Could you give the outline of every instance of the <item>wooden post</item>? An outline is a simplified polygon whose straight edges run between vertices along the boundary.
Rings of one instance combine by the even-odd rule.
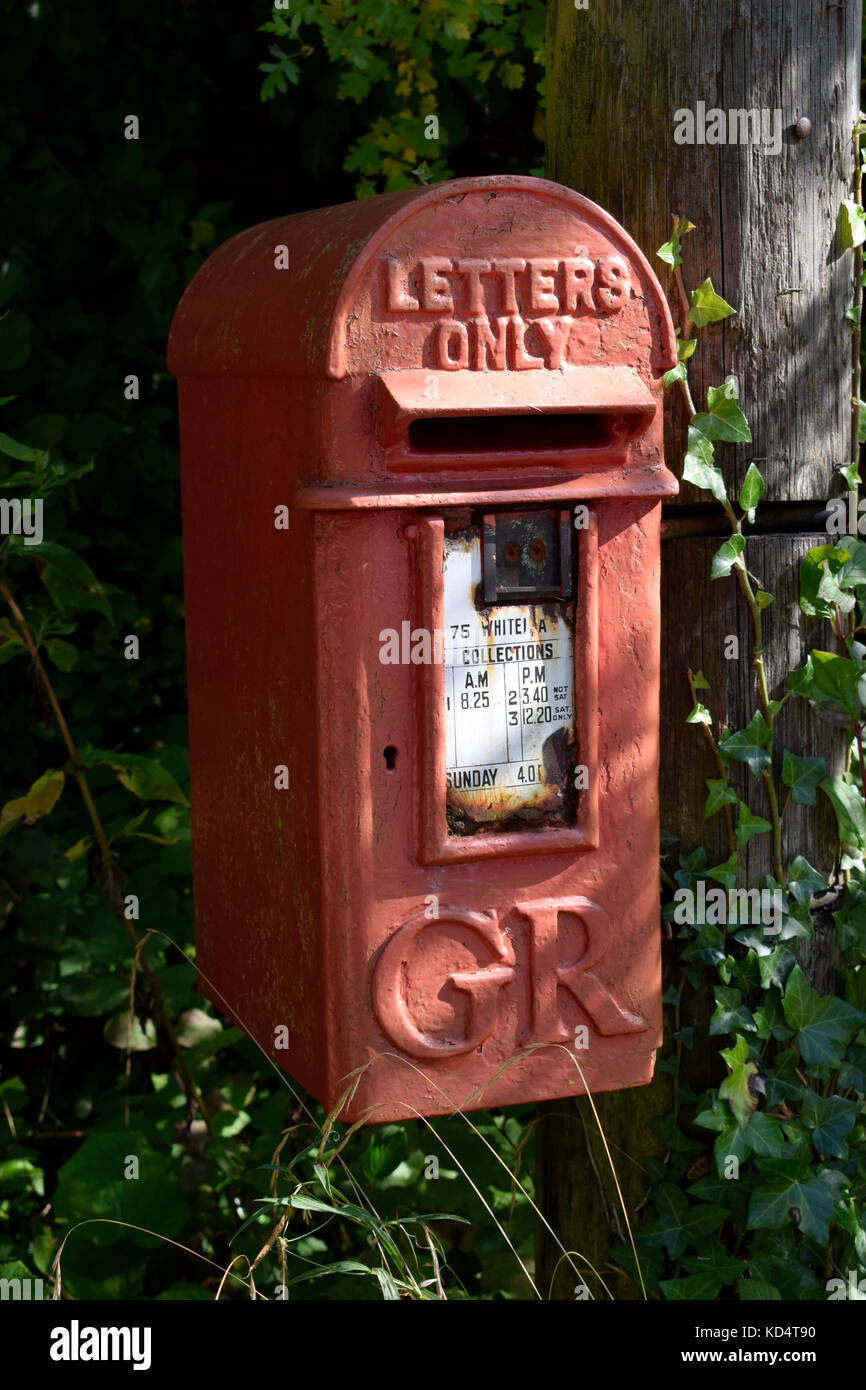
[[[857,457],[851,414],[852,334],[844,313],[854,300],[853,258],[837,237],[839,204],[852,195],[854,160],[852,134],[858,111],[861,7],[855,0],[815,8],[811,0],[718,0],[698,7],[679,0],[591,0],[581,9],[572,0],[548,0],[548,175],[597,202],[622,222],[673,290],[672,278],[653,253],[669,237],[674,213],[697,224],[685,243],[683,273],[688,290],[707,278],[738,314],[702,331],[689,367],[694,401],[703,409],[707,389],[733,374],[754,441],[748,446],[718,445],[717,456],[733,493],[753,459],[767,481],[762,513],[771,528],[748,540],[747,564],[777,600],[765,615],[771,697],[784,693],[784,674],[829,636],[798,613],[798,568],[805,550],[828,539],[816,514],[844,488],[833,468]],[[719,507],[685,484],[677,507],[681,533],[663,545],[663,629],[661,823],[689,849],[703,842],[716,863],[728,856],[720,818],[704,822],[705,778],[715,774],[711,756],[685,718],[691,704],[685,671],[702,669],[712,685],[703,702],[733,729],[743,727],[757,708],[748,615],[733,581],[709,581],[710,558],[727,532]],[[539,1204],[567,1249],[579,1250],[598,1267],[615,1297],[637,1296],[608,1267],[610,1245],[620,1241],[608,1167],[587,1101],[553,1103],[544,1110],[538,1132]],[[595,1097],[632,1218],[647,1190],[640,1160],[656,1150],[650,1119],[671,1109],[668,1077],[659,1074],[650,1088]],[[801,852],[823,873],[833,869],[834,824],[830,808],[788,810],[784,823],[783,862]],[[814,719],[803,702],[790,700],[778,727],[778,748],[836,757],[838,736]],[[687,416],[679,394],[670,393],[666,434],[667,464],[680,475]],[[770,864],[769,836],[754,836],[741,860],[742,886],[761,887]],[[546,1293],[559,1255],[541,1236],[538,1251],[539,1285]],[[555,1279],[553,1297],[574,1297],[575,1272],[562,1264]],[[759,815],[762,799],[745,769],[735,784]],[[708,1086],[707,1053],[692,1064],[691,1084]],[[739,659],[725,658],[725,637],[739,637]],[[596,1278],[587,1278],[593,1296],[607,1297]],[[718,534],[681,534],[712,526],[718,517]],[[813,973],[828,966],[813,959]]]

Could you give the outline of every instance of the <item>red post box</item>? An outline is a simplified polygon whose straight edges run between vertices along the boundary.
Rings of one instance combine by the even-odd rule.
[[[269,221],[229,240],[207,260],[184,295],[173,322],[168,363],[179,379],[197,954],[202,989],[326,1106],[374,1122],[641,1085],[650,1081],[661,1024],[657,806],[660,505],[678,486],[663,462],[662,373],[676,362],[674,331],[662,290],[642,253],[612,217],[571,190],[539,179],[503,176],[465,179]]]

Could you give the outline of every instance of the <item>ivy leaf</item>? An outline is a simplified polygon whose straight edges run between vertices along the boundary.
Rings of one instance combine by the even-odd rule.
[[[687,445],[682,475],[684,481],[693,483],[697,487],[707,490],[720,502],[724,503],[728,499],[723,476],[720,469],[713,463],[713,443],[701,429],[692,424],[688,428]]]
[[[764,768],[770,764],[771,758],[767,750],[772,740],[772,733],[760,711],[754,714],[747,727],[743,730],[737,731],[720,740],[719,746],[729,758],[746,764],[754,776],[758,777]]]
[[[791,970],[796,962],[793,954],[786,946],[780,944],[767,954],[758,959],[759,974],[761,987],[767,992],[773,985],[783,990]]]
[[[800,1117],[802,1124],[812,1130],[811,1140],[816,1150],[822,1157],[848,1158],[848,1148],[845,1138],[853,1128],[859,1112],[859,1104],[836,1095],[823,1098],[810,1089],[805,1092]]]
[[[655,253],[657,257],[666,263],[674,267],[679,267],[682,263],[681,244],[678,236],[675,233],[669,240],[662,244]]]
[[[853,660],[820,650],[811,650],[803,667],[789,673],[788,682],[794,692],[814,705],[819,714],[841,727],[854,722],[859,716],[861,708],[858,689],[860,677],[858,666]]]
[[[845,559],[831,543],[809,549],[800,564],[800,608],[807,616],[832,619],[834,615],[832,605],[824,594],[819,593],[821,583],[825,576],[825,567],[829,567],[831,573],[841,569]]]
[[[722,544],[712,558],[711,573],[711,579],[729,576],[733,568],[744,570],[745,566],[741,556],[745,546],[745,537],[740,534],[734,534]]]
[[[787,750],[783,751],[782,782],[791,789],[791,797],[794,804],[816,805],[816,790],[827,769],[826,759],[818,757],[802,757],[794,754]]]
[[[742,484],[738,500],[740,508],[746,513],[750,522],[754,522],[755,509],[764,491],[764,479],[754,463],[750,462],[748,469]]]
[[[774,600],[773,595],[766,591],[759,589],[755,593],[755,599],[760,610],[767,608]]]
[[[854,200],[847,199],[842,201],[839,216],[839,228],[842,245],[847,249],[859,247],[866,239],[866,215],[862,206]]]
[[[686,718],[686,722],[690,724],[700,723],[710,725],[712,721],[710,713],[705,706],[697,702]]]
[[[718,1227],[728,1214],[726,1208],[712,1204],[691,1205],[679,1188],[670,1183],[662,1183],[652,1197],[658,1214],[657,1219],[641,1230],[641,1239],[651,1246],[662,1245],[673,1259],[677,1259],[689,1244],[696,1244]]]
[[[678,362],[684,362],[690,359],[694,353],[697,345],[697,338],[682,339],[678,334],[676,339],[677,349]]]
[[[854,537],[847,536],[844,540],[839,542],[836,548],[844,562],[839,573],[839,583],[845,587],[857,589],[866,586],[866,544]]]
[[[756,1111],[750,1117],[744,1131],[746,1143],[749,1150],[759,1157],[781,1157],[784,1143],[784,1137],[779,1123],[763,1112]]]
[[[678,381],[682,381],[686,380],[687,374],[684,363],[680,362],[675,366],[664,373],[663,380],[665,386],[669,386]]]
[[[703,327],[709,323],[722,320],[736,312],[724,299],[715,292],[709,276],[701,285],[691,292],[692,306],[687,317],[698,327]]]
[[[733,1034],[741,1030],[756,1031],[756,1026],[751,1010],[742,1004],[742,993],[737,989],[716,985],[714,992],[716,1007],[709,1024],[709,1032],[711,1036]],[[729,1098],[723,1087],[728,1083],[723,1083],[719,1093]],[[758,1070],[752,1062],[753,1073]]]
[[[695,428],[701,429],[709,439],[735,443],[744,443],[751,442],[752,437],[746,420],[737,402],[737,389],[734,380],[727,380],[721,386],[708,388],[706,413],[695,416],[692,422]]]
[[[11,800],[0,808],[0,836],[6,835],[23,818],[26,824],[31,824],[51,811],[62,793],[66,777],[62,770],[49,770],[42,774],[32,785],[26,794],[22,797]]]
[[[782,1301],[782,1296],[778,1288],[764,1280],[753,1277],[742,1279],[737,1286],[739,1301]]]
[[[714,1301],[721,1290],[723,1281],[711,1268],[688,1276],[660,1281],[659,1285],[667,1300],[702,1301]],[[738,1274],[742,1272],[740,1267]]]
[[[739,811],[736,828],[736,841],[739,848],[743,847],[752,836],[772,830],[771,823],[759,816],[753,815],[743,801],[739,803]]]
[[[788,889],[798,903],[808,907],[812,897],[826,890],[827,885],[824,879],[802,855],[797,855],[790,866],[788,873]]]
[[[739,801],[736,792],[720,779],[713,779],[707,778],[706,783],[709,790],[703,813],[704,818],[707,819],[716,814],[724,804],[735,804]]]
[[[727,861],[707,869],[706,876],[722,884],[728,889],[733,889],[736,880],[737,866],[737,852],[735,851]]]
[[[859,857],[866,852],[866,807],[861,793],[839,776],[826,778],[819,784],[832,803],[836,814],[840,839],[847,852],[854,857]]]
[[[857,470],[859,465],[855,462],[845,465],[838,465],[837,469],[852,491],[859,488],[861,481]]]
[[[701,670],[695,673],[690,672],[691,680],[694,689],[704,689],[708,690],[711,688],[709,683]]]
[[[826,1244],[830,1222],[833,1218],[839,1178],[845,1179],[841,1173],[833,1174],[825,1170],[815,1175],[807,1162],[799,1159],[768,1159],[758,1162],[758,1169],[764,1182],[751,1196],[747,1220],[748,1227],[777,1229],[794,1221],[803,1232],[822,1245]]]
[[[819,996],[808,982],[799,965],[795,965],[789,976],[784,995],[783,1008],[786,1022],[797,1032],[797,1045],[804,1062],[815,1065],[839,1066],[845,1045],[858,1026],[866,1020],[866,1014],[836,996]]]
[[[700,1254],[684,1256],[682,1262],[683,1266],[692,1273],[711,1272],[719,1278],[724,1284],[743,1275],[745,1261],[729,1255],[717,1236],[710,1236],[704,1245]]]
[[[727,1183],[731,1180],[731,1175],[728,1169],[730,1159],[734,1158],[739,1163],[743,1163],[747,1156],[744,1128],[735,1120],[729,1120],[728,1124],[718,1136],[713,1146],[713,1154],[717,1175]]]
[[[744,1126],[750,1114],[757,1107],[757,1097],[753,1095],[749,1085],[750,1079],[759,1073],[755,1062],[748,1060],[748,1042],[740,1035],[732,1048],[722,1050],[720,1054],[731,1072],[719,1086],[719,1095],[729,1103],[739,1126]],[[751,1026],[754,1030],[754,1021]]]
[[[758,1037],[764,1040],[771,1037],[784,1042],[793,1036],[793,1031],[784,1022],[781,993],[777,988],[766,990],[763,1004],[754,1010],[754,1016]]]

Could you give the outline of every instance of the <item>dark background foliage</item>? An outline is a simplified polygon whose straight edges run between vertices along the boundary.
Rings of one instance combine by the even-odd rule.
[[[146,756],[176,780],[167,797],[145,779],[124,784],[106,764],[92,766],[87,777],[122,875],[122,891],[141,900],[138,933],[155,926],[192,949],[182,585],[175,385],[165,368],[165,343],[173,309],[200,262],[228,234],[264,219],[418,181],[398,159],[373,174],[377,130],[387,145],[408,99],[383,82],[364,95],[339,95],[343,74],[314,25],[306,34],[298,78],[263,102],[259,66],[269,61],[266,5],[168,0],[95,6],[2,1],[0,199],[4,212],[0,269],[0,359],[3,435],[49,454],[54,488],[45,499],[45,539],[87,562],[99,585],[73,592],[66,559],[52,589],[44,555],[5,546],[0,568],[34,633],[77,747]],[[69,774],[51,816],[15,824],[0,844],[0,1265],[47,1273],[65,1228],[91,1216],[111,1217],[155,1229],[224,1266],[237,1251],[257,1252],[271,1225],[266,1221],[227,1244],[269,1185],[268,1164],[285,1127],[303,1121],[299,1106],[251,1044],[201,1009],[191,965],[157,937],[145,947],[191,1066],[215,1116],[211,1140],[186,1102],[152,989],[139,977],[136,989],[137,1036],[127,1084],[124,1075],[131,944],[103,895],[88,817]],[[431,1134],[412,1124],[358,1135],[343,1156],[384,1217],[399,1209],[452,1211],[472,1224],[440,1223],[449,1280],[477,1296],[527,1288],[495,1225]],[[475,80],[472,61],[455,77],[447,69],[468,43],[455,33],[450,54],[415,54],[417,69],[436,66],[440,108],[449,115],[450,138],[437,147],[437,173],[527,171],[540,162],[537,72]],[[220,1270],[149,1237],[95,1224],[74,1234],[63,1257],[64,1290],[76,1297],[213,1297]],[[72,770],[48,702],[13,628],[0,629],[0,804],[22,797],[45,770]],[[461,1125],[440,1129],[507,1222],[515,1244],[532,1249],[526,1199],[513,1206],[507,1174]],[[369,1233],[340,1220],[311,1235],[296,1217],[287,1275],[351,1254],[370,1263]],[[291,1297],[382,1296],[356,1272],[293,1288]],[[513,1112],[480,1123],[511,1166],[524,1135]],[[0,482],[7,498],[34,492],[8,483],[22,464],[6,456]],[[350,150],[363,137],[370,176],[361,190]],[[293,1134],[289,1147],[303,1167],[305,1147],[317,1136],[310,1125]],[[543,32],[543,4],[505,7],[535,18],[535,35]],[[514,60],[532,67],[518,32],[507,40]],[[439,1183],[422,1177],[430,1153],[443,1159]],[[269,1297],[279,1277],[275,1262],[258,1274]],[[140,660],[123,657],[128,634],[140,637]],[[128,114],[139,117],[140,139],[123,138]],[[129,1154],[141,1160],[138,1181],[123,1178]],[[123,382],[134,373],[141,398],[127,400]]]

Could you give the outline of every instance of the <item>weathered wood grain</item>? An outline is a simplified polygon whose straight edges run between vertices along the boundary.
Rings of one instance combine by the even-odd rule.
[[[672,273],[653,254],[670,233],[672,214],[685,215],[697,226],[685,242],[684,278],[690,290],[707,277],[739,313],[702,331],[690,369],[693,396],[701,409],[709,387],[734,374],[753,437],[751,446],[716,448],[732,493],[753,459],[766,479],[768,501],[822,501],[842,491],[833,467],[855,457],[851,419],[851,333],[843,315],[853,300],[853,257],[837,237],[838,210],[853,180],[852,128],[858,112],[861,8],[857,0],[717,0],[697,5],[681,0],[590,0],[587,9],[576,9],[573,0],[548,0],[548,176],[581,192],[617,217],[651,259],[675,304]],[[661,822],[689,849],[702,842],[719,861],[727,856],[720,818],[704,822],[705,779],[716,771],[696,729],[683,722],[691,704],[685,670],[702,668],[713,687],[703,702],[736,729],[757,709],[748,614],[733,581],[709,581],[710,559],[723,537],[673,539],[662,546]],[[636,1296],[610,1269],[610,1250],[621,1238],[598,1141],[585,1133],[586,1100],[545,1106],[538,1135],[538,1203],[566,1248],[582,1250],[603,1271],[616,1298]],[[801,663],[809,647],[831,645],[824,625],[802,619],[797,606],[799,561],[822,535],[768,535],[749,540],[748,566],[778,598],[765,617],[770,693],[781,696],[786,670]],[[657,1149],[650,1120],[671,1111],[671,1093],[661,1073],[651,1087],[596,1097],[603,1126],[619,1155],[633,1218],[649,1188],[640,1160]],[[781,111],[781,146],[777,154],[759,144],[679,144],[674,140],[675,112],[710,108]],[[833,816],[825,803],[814,812],[789,805],[783,821],[783,860],[801,852],[822,871],[833,866]],[[778,748],[839,758],[838,738],[793,697],[780,717]],[[800,959],[820,988],[832,986],[833,933],[824,932]],[[686,417],[679,393],[670,397],[665,439],[669,466],[680,475]],[[742,886],[760,887],[769,864],[768,836],[760,835],[748,845]],[[546,1297],[561,1251],[539,1225],[536,1278]],[[684,1059],[684,1075],[696,1090],[711,1083],[718,1057],[705,1049]],[[753,811],[762,814],[762,796],[744,768],[737,778]],[[571,1299],[575,1280],[560,1269],[552,1296]],[[740,639],[739,660],[725,660],[723,639],[731,633]],[[713,1004],[698,997],[685,1002],[694,1019]],[[703,501],[694,488],[685,485],[678,505]],[[811,122],[811,134],[798,140],[793,127],[804,116]]]
[[[754,444],[726,451],[726,472],[738,480],[751,459],[759,460],[772,500],[825,498],[835,493],[832,466],[852,459],[850,391],[842,386],[852,336],[843,314],[852,301],[852,253],[839,247],[837,220],[841,199],[850,196],[853,162],[851,135],[859,104],[859,4],[782,0],[716,0],[698,5],[681,0],[593,0],[581,11],[569,0],[552,0],[548,7],[547,175],[592,198],[620,220],[670,287],[673,273],[653,254],[669,235],[672,213],[687,215],[697,228],[685,241],[684,281],[691,290],[707,276],[739,314],[701,331],[691,373],[695,400],[702,406],[708,385],[718,385],[729,373],[737,377]],[[709,109],[781,111],[781,149],[777,155],[756,144],[676,144],[675,112],[695,108],[700,101]],[[668,457],[680,459],[684,412],[677,400],[668,431]],[[804,115],[811,121],[811,135],[800,141],[793,128]],[[686,485],[681,501],[694,502],[698,494]]]

